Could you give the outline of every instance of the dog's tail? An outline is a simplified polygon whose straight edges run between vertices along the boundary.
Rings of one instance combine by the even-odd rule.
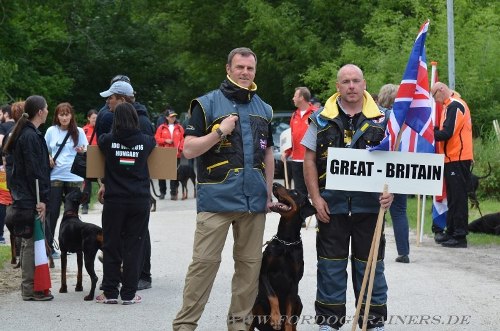
[[[155,187],[153,182],[150,178],[150,184],[152,191],[154,195],[155,196],[159,198],[161,196],[156,192]]]

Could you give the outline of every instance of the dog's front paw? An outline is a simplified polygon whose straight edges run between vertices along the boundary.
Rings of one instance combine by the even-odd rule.
[[[59,293],[67,293],[67,287],[66,285],[62,285],[59,291]]]
[[[76,292],[80,292],[83,291],[83,287],[80,283],[80,285],[76,285],[75,290]]]
[[[277,313],[271,313],[270,319],[270,323],[271,327],[275,330],[281,330],[281,315]]]

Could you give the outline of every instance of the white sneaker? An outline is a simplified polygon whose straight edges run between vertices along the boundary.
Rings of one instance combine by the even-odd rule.
[[[319,327],[319,331],[335,331],[335,329],[327,325],[322,325]]]

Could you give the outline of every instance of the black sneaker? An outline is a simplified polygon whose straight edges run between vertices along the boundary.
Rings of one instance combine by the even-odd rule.
[[[443,247],[456,248],[467,248],[467,241],[465,238],[455,239],[457,238],[452,238],[448,240],[441,243],[441,244]]]
[[[440,244],[444,242],[450,240],[448,239],[452,239],[453,238],[446,233],[444,232],[438,232],[436,233],[435,234],[434,239],[437,244]]]
[[[395,260],[396,262],[403,263],[410,263],[409,257],[406,255],[401,255],[403,256],[398,256]]]
[[[161,193],[159,197],[160,200],[163,200],[165,198],[165,194],[163,193]]]

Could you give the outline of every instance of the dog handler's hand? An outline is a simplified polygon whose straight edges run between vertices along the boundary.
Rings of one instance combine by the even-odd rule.
[[[233,131],[236,125],[236,123],[239,118],[237,115],[229,115],[228,117],[223,120],[220,124],[219,128],[223,133],[225,135],[230,135]]]
[[[36,205],[36,209],[40,218],[43,224],[45,221],[46,211],[46,207],[45,203],[41,202],[40,202]]]
[[[394,198],[394,195],[391,193],[382,193],[379,198],[380,206],[386,210],[389,209],[391,205]]]
[[[266,209],[266,213],[270,213],[271,212],[271,208],[273,204],[273,201],[272,200],[268,200],[267,202]]]
[[[102,184],[101,185],[98,192],[98,201],[102,204],[104,204],[104,200],[105,186],[106,185]]]
[[[328,205],[324,199],[320,196],[313,198],[312,199],[312,204],[316,209],[317,213],[316,214],[316,218],[322,222],[325,223],[329,223],[330,219],[330,212],[328,206]]]

